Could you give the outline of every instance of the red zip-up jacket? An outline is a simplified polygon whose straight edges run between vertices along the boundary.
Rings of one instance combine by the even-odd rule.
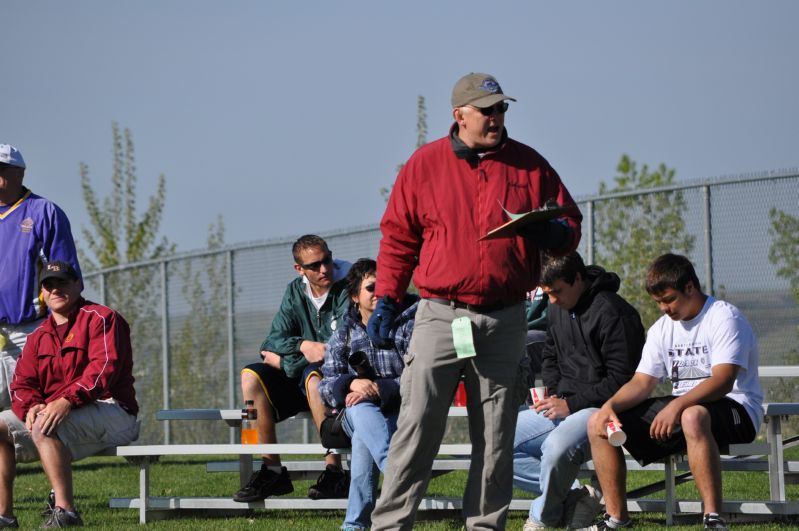
[[[539,251],[534,242],[520,236],[482,241],[477,241],[481,236],[508,221],[502,207],[513,213],[523,213],[543,206],[548,199],[555,199],[559,205],[574,205],[572,212],[561,220],[571,229],[570,238],[555,254],[565,254],[575,249],[579,243],[582,215],[558,175],[545,159],[532,148],[506,137],[496,150],[485,153],[482,157],[460,158],[454,152],[451,136],[456,133],[455,125],[448,136],[423,146],[414,153],[399,173],[381,223],[382,238],[378,258],[377,295],[402,300],[412,275],[421,296],[454,299],[470,304],[484,305],[521,303],[526,293],[537,286],[540,269]]]
[[[81,299],[69,317],[68,326],[63,342],[59,341],[52,314],[29,337],[18,361],[10,388],[12,395],[12,410],[24,422],[28,411],[34,405],[51,402],[63,396],[76,408],[100,399],[114,398],[129,414],[137,415],[138,405],[135,397],[132,354],[129,326],[122,316],[110,308]]]

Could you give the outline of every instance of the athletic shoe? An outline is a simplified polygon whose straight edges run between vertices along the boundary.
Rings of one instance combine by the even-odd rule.
[[[712,513],[710,514],[705,514],[703,518],[703,524],[705,530],[718,530],[727,531],[728,529],[727,525],[724,519],[717,514]]]
[[[45,517],[49,516],[53,512],[55,505],[55,499],[54,490],[51,490],[47,498],[45,508],[41,511],[41,516]]]
[[[80,516],[76,511],[72,513],[66,511],[57,505],[49,516],[41,526],[41,528],[61,528],[75,526],[84,526],[83,522]]]
[[[309,488],[308,493],[308,498],[315,499],[347,498],[349,491],[349,481],[350,483],[349,473],[336,465],[328,464],[325,469],[320,475],[316,484]]]
[[[602,510],[601,500],[602,496],[601,492],[595,489],[590,485],[585,485],[577,489],[572,489],[567,496],[565,503],[565,510],[567,526],[570,529],[581,529],[591,525],[595,521],[597,516]]]
[[[266,465],[263,465],[257,472],[253,473],[250,479],[246,485],[234,494],[233,500],[237,502],[250,502],[263,500],[268,497],[274,495],[281,495],[293,492],[293,486],[286,467],[281,467],[281,472],[279,473],[269,469]]]
[[[55,491],[52,489],[50,489],[50,494],[47,495],[47,500],[45,500],[41,515],[44,516],[49,516],[53,514],[53,510],[55,507]]]
[[[610,515],[606,514],[601,518],[602,519],[591,525],[579,531],[602,531],[625,528],[632,528],[632,522],[629,518],[626,522],[620,522],[612,521]]]
[[[17,528],[19,527],[18,523],[17,518],[12,516],[10,517],[0,516],[0,528]]]
[[[522,531],[534,531],[547,529],[547,526],[537,521],[532,518],[528,518],[525,523],[523,527]]]

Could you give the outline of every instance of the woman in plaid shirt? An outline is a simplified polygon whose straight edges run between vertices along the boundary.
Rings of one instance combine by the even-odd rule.
[[[352,439],[351,479],[347,511],[342,530],[367,529],[371,524],[370,514],[374,508],[380,471],[384,470],[391,436],[395,430],[400,403],[400,376],[403,370],[413,327],[417,299],[412,296],[405,300],[405,309],[396,320],[392,328],[393,348],[381,349],[374,346],[367,335],[365,327],[375,308],[377,300],[374,294],[375,285],[376,261],[369,259],[359,259],[351,268],[347,277],[347,286],[352,302],[342,326],[337,329],[327,344],[322,368],[323,378],[318,388],[323,400],[331,408],[346,408],[343,423],[344,430]]]

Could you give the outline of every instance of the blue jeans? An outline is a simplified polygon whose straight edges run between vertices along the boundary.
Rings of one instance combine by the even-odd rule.
[[[352,439],[352,451],[350,469],[351,478],[346,516],[341,528],[352,527],[358,529],[370,528],[371,522],[371,514],[375,505],[379,475],[385,468],[390,440],[396,428],[397,414],[385,415],[376,404],[369,402],[362,402],[346,408],[343,423],[343,429]]]
[[[563,506],[568,492],[573,488],[579,487],[579,483],[576,479],[580,465],[590,459],[590,445],[587,434],[587,420],[598,408],[589,408],[578,411],[563,419],[551,420],[524,405],[518,415],[514,443],[514,484],[519,488],[542,495],[533,501],[530,511],[530,517],[540,523],[550,526],[558,526],[563,515]]]

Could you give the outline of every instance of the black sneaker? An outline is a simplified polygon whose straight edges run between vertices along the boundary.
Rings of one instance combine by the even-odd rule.
[[[8,517],[0,515],[0,528],[19,528],[18,522],[16,517],[12,516]]]
[[[56,506],[48,517],[41,526],[41,528],[61,528],[73,526],[84,526],[83,522],[80,516],[77,512],[71,513],[67,512],[63,508]]]
[[[281,467],[281,471],[279,474],[270,469],[264,464],[259,471],[253,473],[248,483],[234,495],[233,500],[237,502],[250,502],[263,500],[268,497],[274,495],[281,495],[293,492],[293,486],[287,471],[286,467]]]
[[[727,531],[728,529],[727,525],[724,519],[717,514],[712,513],[710,514],[705,514],[703,518],[703,524],[705,530],[718,530]]]
[[[316,484],[309,488],[308,493],[308,498],[315,499],[348,498],[350,480],[349,473],[336,465],[328,464],[325,469],[320,475]]]
[[[53,512],[55,505],[55,499],[54,490],[51,490],[47,498],[45,508],[41,511],[41,516],[45,517],[49,516]]]

